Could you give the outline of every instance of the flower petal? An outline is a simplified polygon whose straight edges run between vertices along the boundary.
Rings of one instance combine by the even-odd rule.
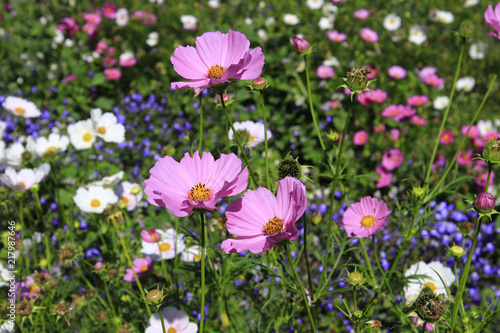
[[[263,235],[259,235],[257,236],[247,236],[239,237],[232,239],[227,239],[221,243],[221,248],[224,252],[228,254],[236,252],[241,252],[247,250],[254,254],[263,252],[266,248],[267,236]]]
[[[173,55],[170,59],[174,67],[174,70],[182,77],[186,79],[195,80],[204,79],[208,78],[208,66],[204,64],[197,51],[198,50],[191,46],[178,46],[175,50]]]

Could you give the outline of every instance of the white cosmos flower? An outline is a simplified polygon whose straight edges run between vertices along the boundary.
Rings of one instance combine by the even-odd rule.
[[[336,57],[332,56],[331,56],[323,61],[323,65],[327,66],[331,66],[335,67],[340,66],[340,62],[339,61]]]
[[[285,23],[285,24],[292,25],[297,25],[300,21],[300,20],[296,15],[287,13],[289,14],[287,14],[284,15],[283,19]]]
[[[105,177],[100,181],[96,181],[90,184],[91,185],[105,187],[111,188],[117,185],[122,179],[124,175],[124,171],[119,171],[119,172],[110,176]]]
[[[472,43],[469,49],[469,56],[474,60],[479,60],[484,58],[485,52],[487,49],[487,44],[481,42],[477,43]]]
[[[16,116],[20,116],[26,118],[31,118],[40,117],[41,113],[34,103],[29,101],[22,98],[12,96],[8,96],[3,103],[3,108],[7,110]]]
[[[5,321],[0,327],[0,333],[14,333],[15,331],[15,324],[11,321]]]
[[[265,129],[263,123],[254,122],[249,120],[242,122],[236,122],[233,124],[235,129],[237,132],[242,131],[246,131],[248,134],[248,138],[245,144],[249,147],[254,147],[265,140]],[[229,131],[229,136],[230,140],[233,140],[234,134],[231,128]],[[267,129],[267,134],[268,140],[272,137],[272,133]]]
[[[424,32],[420,26],[418,25],[413,25],[410,29],[409,36],[409,40],[410,42],[415,44],[420,45],[425,42],[427,38]]]
[[[5,153],[5,142],[2,140],[0,140],[0,165],[4,165],[5,163],[6,156]]]
[[[275,19],[273,16],[270,16],[266,18],[265,22],[265,26],[270,26],[274,24],[276,20]]]
[[[37,155],[41,157],[44,156],[49,156],[55,153],[60,153],[66,151],[69,144],[69,138],[58,133],[51,133],[48,138],[48,139],[44,137],[40,137],[36,140],[35,145],[35,151]]]
[[[334,15],[332,15],[325,17],[321,17],[318,23],[319,28],[322,30],[330,30],[332,29],[334,25],[335,17]]]
[[[182,261],[187,262],[196,262],[200,261],[201,257],[201,247],[197,245],[192,246],[187,248],[182,252],[180,257]]]
[[[400,28],[401,24],[401,18],[394,13],[390,13],[384,18],[383,25],[386,30],[390,31],[394,31]]]
[[[178,310],[173,307],[166,307],[162,309],[163,325],[159,314],[157,313],[152,315],[149,322],[151,325],[146,328],[145,333],[160,333],[164,332],[163,326],[164,324],[165,332],[180,333],[198,333],[198,326],[193,322],[189,322],[189,318],[187,314],[182,310]]]
[[[322,13],[326,16],[332,15],[336,15],[338,12],[338,7],[329,2],[322,7]]]
[[[142,193],[142,189],[140,185],[135,183],[131,183],[126,181],[115,186],[114,190],[117,195],[121,201],[125,203],[127,211],[133,211],[137,206],[140,202],[143,196]]]
[[[23,191],[29,190],[31,188],[35,185],[40,183],[41,180],[47,176],[49,171],[50,171],[50,167],[48,163],[44,163],[43,165],[37,168],[33,169],[22,169],[17,171],[9,167],[6,169],[4,174],[0,175],[0,181],[1,181],[10,188],[14,190]]]
[[[263,29],[259,29],[257,32],[258,35],[260,40],[264,42],[266,42],[268,39],[267,31]]]
[[[129,19],[129,14],[127,9],[125,8],[121,8],[117,10],[115,15],[116,23],[119,26],[124,26],[128,23]]]
[[[177,236],[177,242],[176,239],[176,234],[175,229],[171,228],[165,231],[161,230],[156,230],[161,236],[160,240],[156,243],[149,243],[143,240],[142,245],[141,254],[149,256],[152,260],[156,261],[174,258],[176,254],[179,254],[185,250],[185,246],[184,237],[181,235]]]
[[[479,0],[467,0],[465,1],[463,6],[465,7],[469,7],[477,5],[479,2]]]
[[[3,266],[2,262],[0,262],[0,287],[6,286],[10,284],[10,270]]]
[[[146,39],[146,44],[151,47],[153,47],[157,45],[159,40],[159,33],[155,31],[154,31],[150,33],[149,33],[147,41]]]
[[[8,146],[5,150],[5,158],[4,165],[9,167],[18,168],[22,165],[25,156],[30,156],[30,154],[35,152],[35,142],[32,136],[28,136],[24,145],[20,142],[15,142]]]
[[[113,204],[118,202],[118,198],[115,194],[112,189],[92,185],[87,188],[81,187],[76,191],[76,195],[72,198],[81,211],[91,213],[102,213],[106,208],[109,204]]]
[[[190,30],[192,31],[197,29],[197,21],[198,21],[196,17],[192,15],[182,15],[180,18],[180,19],[183,24],[183,28],[186,30]]]
[[[440,110],[444,109],[448,106],[449,102],[449,97],[447,96],[438,96],[440,97],[436,97],[433,102],[433,106],[436,110]]]
[[[97,134],[95,130],[91,119],[79,121],[77,123],[69,125],[67,129],[69,135],[70,141],[74,147],[78,150],[87,149],[91,148],[94,143],[96,139],[96,134]]]
[[[7,126],[6,122],[2,121],[0,121],[0,140],[1,140],[5,132],[6,126]]]
[[[216,9],[220,7],[220,0],[208,0],[208,3],[210,7]]]
[[[324,0],[307,0],[306,4],[307,4],[308,7],[314,10],[316,9],[320,9],[323,5],[324,4]]]
[[[483,120],[482,119],[477,122],[477,125],[476,125],[482,137],[483,136],[490,132],[496,132],[497,130],[493,123],[491,119]]]
[[[469,92],[474,88],[475,84],[475,79],[474,79],[471,77],[464,77],[459,79],[458,79],[456,83],[456,88],[459,90],[463,90],[467,92]]]
[[[125,141],[125,127],[121,124],[117,124],[117,117],[112,113],[108,112],[103,114],[101,109],[91,109],[91,119],[96,135],[102,139],[107,142],[121,143]]]
[[[405,275],[407,277],[415,275],[424,275],[428,277],[424,278],[418,278],[410,279],[410,281],[404,290],[407,303],[413,302],[425,286],[430,287],[434,293],[447,295],[446,289],[441,280],[442,279],[448,288],[449,286],[455,282],[456,278],[451,269],[445,266],[441,262],[435,261],[431,262],[428,264],[422,261],[414,264],[406,270]]]
[[[452,23],[454,19],[454,15],[450,12],[444,11],[438,9],[434,9],[436,10],[431,11],[429,15],[431,19],[437,22],[439,22],[447,24]]]

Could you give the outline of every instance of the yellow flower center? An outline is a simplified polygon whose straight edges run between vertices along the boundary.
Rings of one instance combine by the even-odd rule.
[[[276,216],[273,217],[267,221],[269,222],[264,225],[263,230],[265,232],[269,235],[275,235],[280,232],[283,228],[283,223],[282,219]]]
[[[95,208],[99,207],[101,204],[99,200],[97,199],[93,199],[91,202],[91,206]]]
[[[25,109],[21,107],[16,107],[18,108],[15,108],[14,112],[17,114],[25,114],[26,112],[26,110]]]
[[[424,286],[424,287],[426,286],[430,288],[433,292],[436,292],[437,288],[437,287],[434,282],[430,281],[429,281],[425,283]]]
[[[193,258],[195,261],[199,261],[201,258],[201,256],[197,254],[196,255],[195,254]]]
[[[223,73],[225,72],[226,68],[217,64],[218,65],[212,66],[210,67],[208,71],[207,76],[212,78],[219,79],[220,79]]]
[[[145,265],[141,267],[141,271],[144,272],[148,271],[148,267],[149,266]]]
[[[155,233],[151,233],[150,236],[151,234],[151,238],[153,242],[156,242],[156,238]]]
[[[128,204],[130,200],[126,197],[124,196],[120,199],[126,204]]]
[[[171,247],[169,243],[162,243],[159,247],[161,252],[169,251]]]
[[[21,185],[23,190],[24,189],[26,188],[26,184],[24,182],[20,181],[19,180],[18,185]]]
[[[170,327],[167,331],[167,333],[177,333],[177,332],[176,328],[172,327]]]
[[[39,290],[38,286],[34,283],[32,283],[29,287],[29,292],[31,293],[35,293],[39,291]]]
[[[47,148],[45,152],[47,154],[51,153],[56,151],[56,147],[55,146],[51,146]]]
[[[209,199],[211,195],[211,192],[209,188],[207,188],[205,184],[198,183],[198,184],[192,187],[189,193],[189,198],[194,202],[205,201]]]
[[[376,220],[373,216],[370,215],[368,216],[363,217],[361,221],[361,225],[366,228],[370,228],[371,227],[375,224]]]
[[[88,133],[85,133],[83,137],[83,141],[88,142],[92,140],[92,134],[87,132]]]
[[[100,126],[97,131],[101,134],[105,134],[106,132],[106,128],[104,126]]]

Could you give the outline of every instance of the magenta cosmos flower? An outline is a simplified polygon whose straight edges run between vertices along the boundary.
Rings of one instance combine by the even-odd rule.
[[[370,237],[378,230],[385,226],[387,220],[391,212],[388,210],[387,206],[383,201],[379,201],[375,198],[367,196],[362,198],[360,202],[352,204],[345,212],[343,216],[342,225],[346,231],[349,237],[354,237],[365,238]]]
[[[244,196],[229,206],[226,212],[227,221],[226,226],[229,232],[239,237],[225,240],[221,245],[222,250],[227,253],[239,252],[247,250],[253,253],[259,253],[272,248],[274,244],[285,239],[293,241],[298,238],[299,232],[294,223],[303,215],[307,205],[307,200],[305,196],[305,187],[298,179],[287,177],[279,181],[276,198],[267,188],[260,187],[256,190],[248,190]]]
[[[248,182],[248,171],[246,166],[242,171],[242,161],[234,154],[222,154],[218,160],[214,160],[212,154],[204,151],[201,159],[197,150],[191,158],[187,152],[179,163],[169,156],[159,159],[150,171],[151,177],[144,182],[148,202],[154,205],[165,207],[170,210],[178,217],[188,216],[194,208],[209,210],[215,210],[218,198],[239,194],[247,188]]]
[[[399,167],[402,163],[404,159],[403,155],[399,149],[395,148],[394,149],[390,149],[384,152],[382,159],[382,165],[386,170],[391,171]]]
[[[264,63],[264,55],[260,47],[255,48],[249,51],[250,43],[244,34],[231,30],[226,34],[219,32],[208,32],[196,38],[196,48],[189,46],[179,46],[174,50],[174,55],[170,58],[176,72],[181,76],[190,81],[176,82],[171,82],[172,89],[179,89],[194,88],[196,93],[200,93],[201,89],[221,84],[230,83],[230,79],[249,80],[253,80],[260,77]]]
[[[500,3],[497,3],[494,10],[492,4],[490,4],[484,14],[485,21],[497,32],[492,32],[491,30],[488,34],[500,40]]]

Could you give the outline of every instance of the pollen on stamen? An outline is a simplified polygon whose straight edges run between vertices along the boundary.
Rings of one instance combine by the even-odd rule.
[[[265,232],[269,235],[275,235],[283,230],[283,223],[282,219],[276,216],[272,217],[274,218],[268,220],[268,221],[269,222],[264,225],[263,230]]]
[[[361,225],[366,228],[374,227],[372,226],[375,224],[376,220],[373,216],[370,215],[368,216],[363,217],[361,221]]]
[[[194,202],[204,201],[208,200],[211,196],[211,192],[209,188],[207,188],[205,184],[199,183],[198,184],[192,187],[189,193],[189,198]]]
[[[226,68],[217,64],[218,65],[212,66],[210,67],[208,71],[207,76],[216,79],[220,79],[222,75],[226,70]]]

